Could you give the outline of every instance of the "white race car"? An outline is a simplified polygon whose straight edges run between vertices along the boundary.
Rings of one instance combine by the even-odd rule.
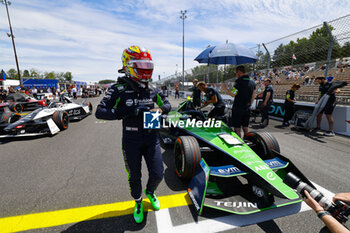
[[[53,102],[47,107],[41,108],[36,110],[14,122],[8,119],[6,122],[0,122],[0,138],[12,137],[27,136],[34,136],[46,134],[50,134],[52,135],[56,134],[60,131],[68,128],[68,125],[71,120],[80,120],[92,114],[93,108],[91,103],[86,103],[85,101],[81,104],[74,103],[71,99],[67,97],[63,97],[63,102]]]

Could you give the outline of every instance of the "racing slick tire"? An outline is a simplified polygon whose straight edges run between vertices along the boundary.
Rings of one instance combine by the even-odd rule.
[[[249,142],[251,143],[250,147],[260,158],[264,160],[273,158],[275,157],[273,151],[280,153],[280,148],[278,143],[275,137],[269,133],[267,132],[250,132],[245,135],[244,140]]]
[[[19,113],[23,111],[23,106],[20,104],[13,103],[9,105],[9,109],[13,112],[17,112]]]
[[[7,123],[9,124],[13,123],[21,118],[21,116],[17,113],[8,112],[4,112],[0,117],[0,123]]]
[[[56,111],[52,116],[52,118],[54,122],[58,127],[61,130],[66,130],[68,127],[69,121],[69,117],[67,112],[60,111]]]
[[[197,167],[198,167],[201,160],[201,153],[199,145],[196,139],[192,136],[181,136],[177,138],[177,139],[174,146],[175,164],[175,170],[178,177],[183,180],[187,180],[191,179],[194,175]]]

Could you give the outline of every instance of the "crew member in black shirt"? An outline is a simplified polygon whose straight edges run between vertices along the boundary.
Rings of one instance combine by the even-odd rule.
[[[221,116],[225,114],[225,104],[221,96],[216,89],[209,87],[207,87],[206,83],[202,81],[200,82],[199,82],[197,86],[199,89],[199,90],[204,92],[206,96],[206,100],[200,108],[204,108],[205,107],[211,103],[214,105],[214,110],[213,108],[209,114],[208,113],[208,118],[215,118],[219,116]]]
[[[192,94],[192,98],[193,104],[195,108],[198,107],[200,107],[201,103],[201,92],[197,86],[198,84],[198,80],[196,79],[194,79],[193,82]]]
[[[324,113],[328,121],[329,125],[329,131],[325,132],[324,135],[327,136],[335,136],[333,127],[334,123],[334,120],[332,116],[333,111],[336,105],[336,98],[335,93],[341,92],[340,91],[340,89],[336,89],[330,96],[323,110],[318,114],[317,119],[317,128],[314,129],[314,133],[315,132],[321,129],[320,128],[322,118],[322,114]],[[315,80],[320,84],[319,89],[319,95],[317,100],[314,104],[318,104],[318,102],[323,95],[327,93],[328,89],[330,88],[332,84],[328,82],[327,81],[324,77],[317,77]]]
[[[265,86],[265,88],[263,94],[263,107],[261,113],[262,118],[261,121],[261,126],[262,128],[267,127],[267,126],[269,122],[269,117],[268,112],[273,101],[273,94],[274,90],[272,85],[271,83],[271,79],[267,78],[265,78],[263,83]]]
[[[286,92],[286,96],[284,104],[284,108],[285,112],[283,120],[283,126],[289,126],[289,122],[291,119],[294,113],[294,105],[296,102],[295,95],[295,91],[296,91],[301,88],[299,84],[293,84],[291,88]]]
[[[249,76],[245,74],[245,66],[238,66],[236,69],[236,75],[237,79],[234,86],[232,91],[229,91],[225,84],[222,85],[223,90],[230,96],[234,97],[234,102],[232,108],[232,116],[231,123],[234,128],[236,134],[241,137],[241,128],[243,128],[244,136],[249,132],[249,128],[250,108],[256,96],[256,90],[255,82],[249,78]]]

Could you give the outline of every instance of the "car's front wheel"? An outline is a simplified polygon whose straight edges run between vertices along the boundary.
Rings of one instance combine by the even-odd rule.
[[[278,153],[280,153],[280,148],[278,143],[275,137],[269,133],[267,132],[250,132],[245,135],[244,140],[247,142],[250,147],[260,158],[264,160],[274,158],[274,151]]]
[[[52,115],[52,118],[54,122],[58,127],[60,130],[64,130],[68,128],[69,121],[69,117],[67,112],[57,111]]]
[[[194,175],[197,168],[200,162],[201,158],[201,153],[199,145],[196,139],[192,136],[181,136],[177,138],[174,147],[175,163],[176,173],[179,178],[183,180],[187,180],[191,179]]]

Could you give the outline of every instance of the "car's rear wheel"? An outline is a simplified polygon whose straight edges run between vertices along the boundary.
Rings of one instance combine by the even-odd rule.
[[[177,138],[174,147],[175,163],[176,173],[179,178],[183,180],[187,180],[191,179],[194,175],[197,167],[198,167],[201,160],[201,153],[199,145],[196,139],[192,136],[181,136]]]
[[[9,124],[13,123],[21,118],[21,116],[17,113],[8,112],[4,112],[0,117],[0,123],[7,123]]]
[[[19,113],[23,111],[23,106],[20,104],[12,103],[11,105],[10,103],[9,109],[13,112],[17,112]]]
[[[53,114],[52,118],[54,122],[58,127],[60,130],[64,130],[68,128],[69,121],[69,117],[67,112],[57,111]]]
[[[264,160],[266,159],[270,159],[275,157],[273,152],[275,151],[279,153],[280,153],[280,148],[278,143],[275,137],[269,133],[267,132],[249,132],[249,133],[245,135],[244,140],[248,142],[250,147],[260,158]]]

